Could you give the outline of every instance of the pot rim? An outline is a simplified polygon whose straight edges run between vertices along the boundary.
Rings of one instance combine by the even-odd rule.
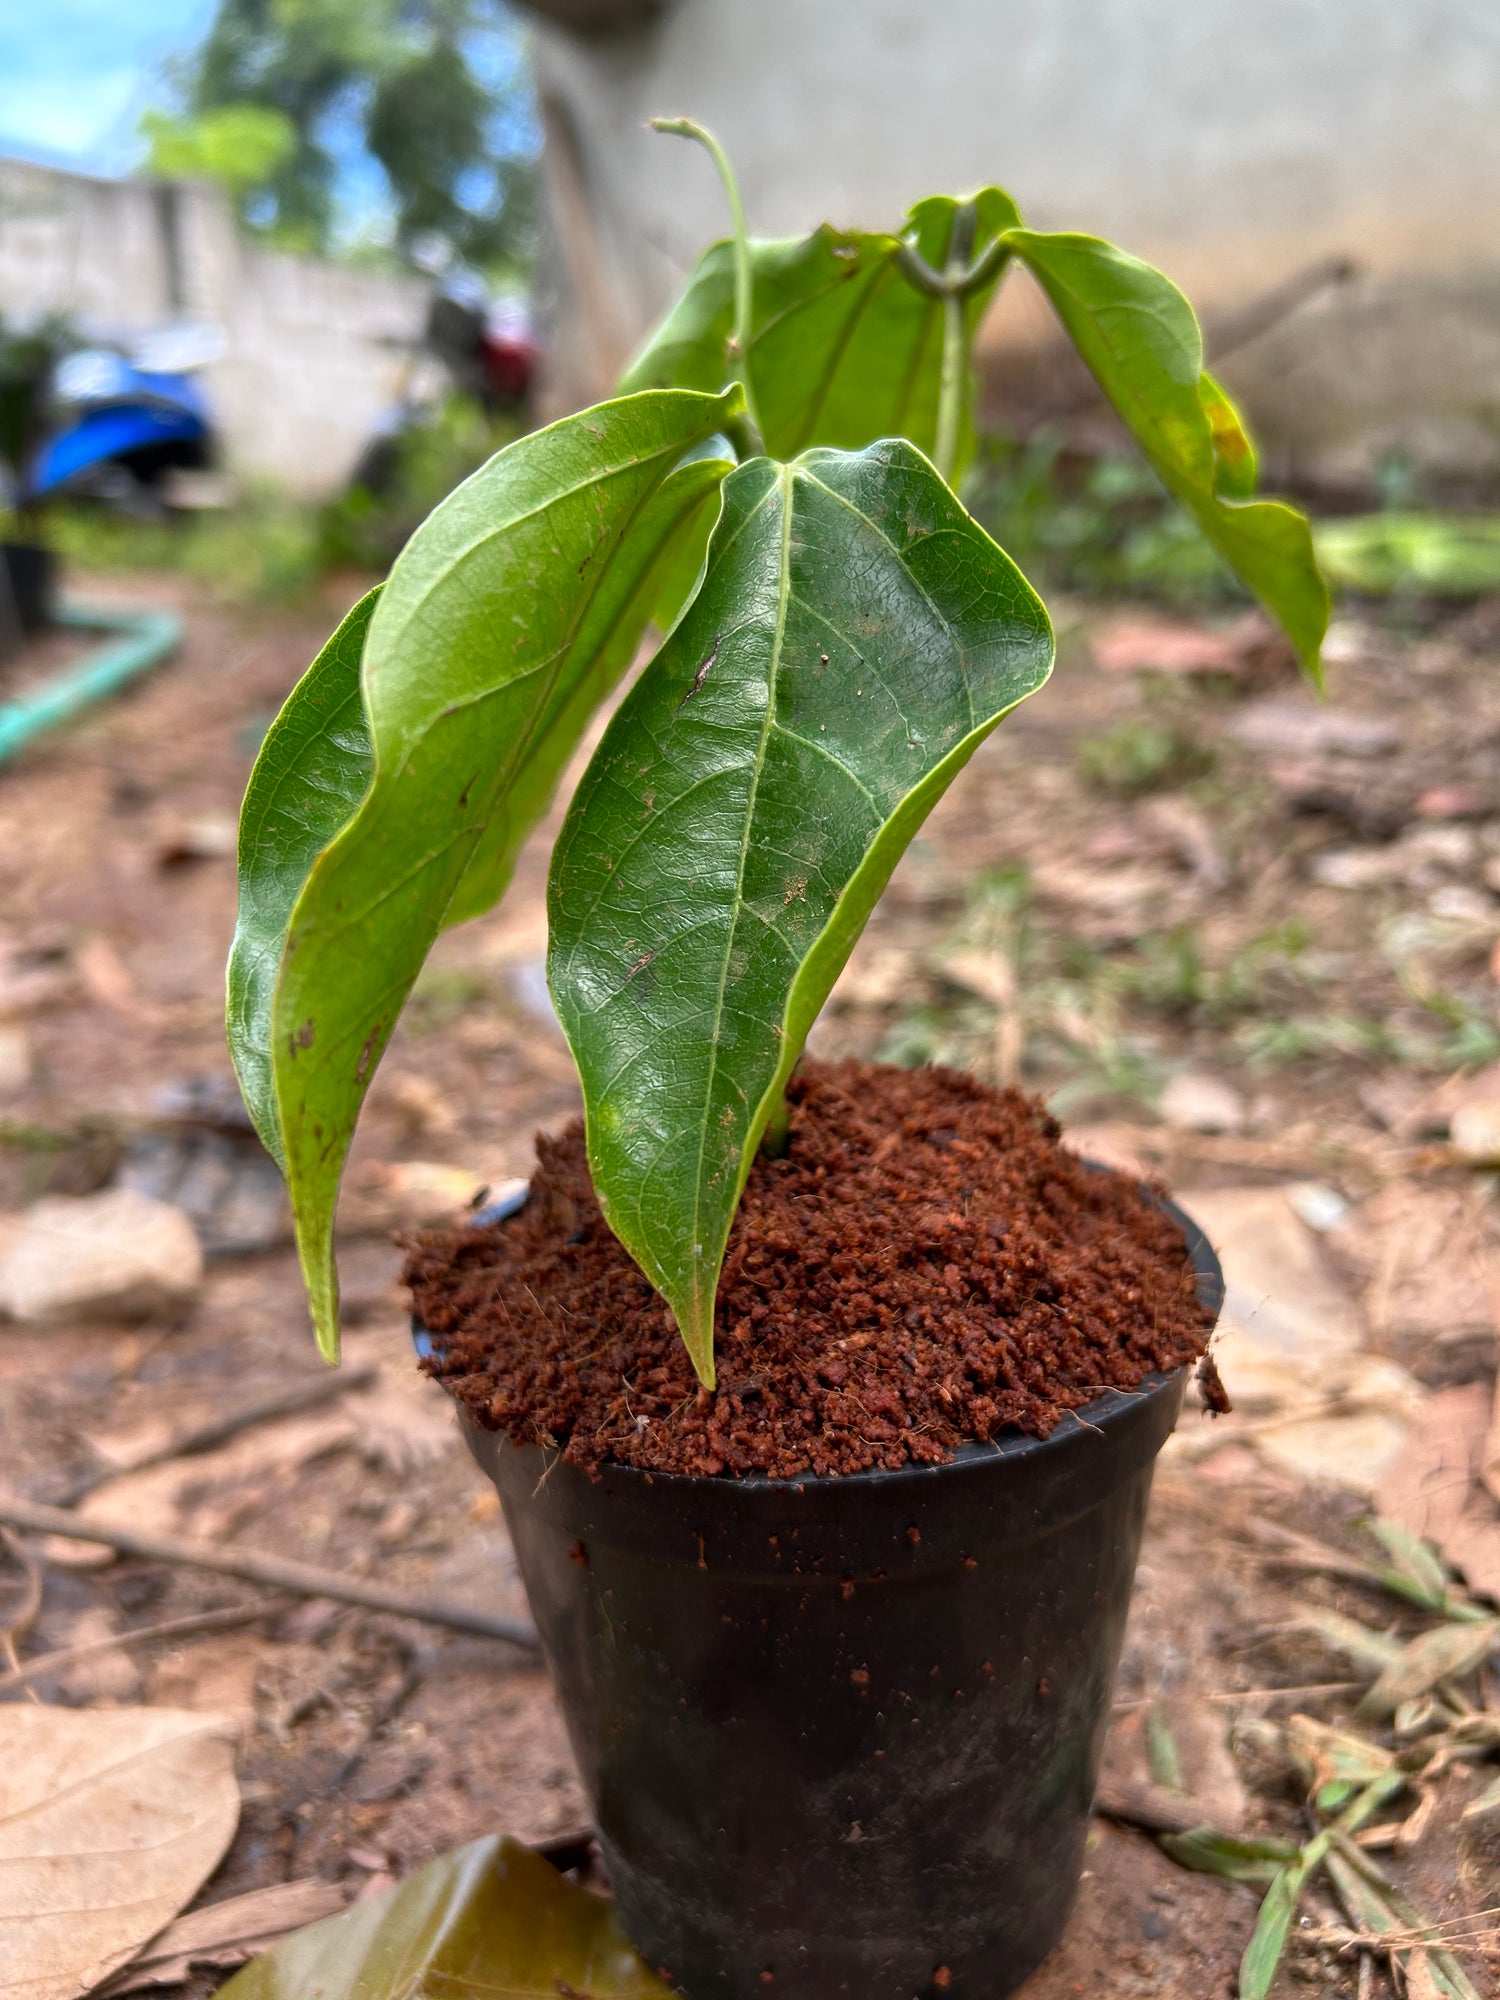
[[[1118,1434],[1131,1416],[1158,1397],[1175,1392],[1190,1363],[1170,1373],[1149,1372],[1133,1390],[1106,1389],[1093,1401],[1066,1412],[1045,1438],[1011,1428],[989,1440],[969,1439],[937,1463],[908,1460],[898,1468],[868,1467],[850,1473],[801,1473],[778,1477],[761,1472],[711,1475],[656,1471],[610,1460],[591,1470],[569,1465],[559,1449],[535,1442],[521,1443],[475,1422],[465,1406],[454,1399],[464,1430],[497,1450],[502,1444],[542,1454],[548,1477],[555,1471],[575,1472],[596,1486],[603,1480],[685,1493],[693,1489],[733,1489],[736,1493],[799,1494],[809,1487],[857,1493],[877,1485],[885,1491],[897,1480],[931,1480],[946,1474],[961,1475],[1003,1460],[1016,1461],[1070,1444],[1084,1433]],[[1220,1261],[1200,1226],[1168,1196],[1142,1182],[1141,1195],[1173,1218],[1183,1232],[1201,1306],[1217,1321],[1224,1302],[1225,1285]],[[523,1207],[530,1189],[521,1186],[472,1218],[470,1227],[485,1227],[508,1219]],[[432,1335],[412,1316],[413,1344],[422,1360],[435,1354]],[[1088,1160],[1090,1171],[1116,1171]]]

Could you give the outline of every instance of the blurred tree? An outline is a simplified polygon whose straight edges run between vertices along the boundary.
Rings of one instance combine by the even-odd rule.
[[[535,137],[520,33],[504,0],[221,0],[204,42],[174,75],[180,109],[143,120],[154,172],[204,175],[231,188],[246,223],[286,247],[323,252],[349,238],[351,211],[383,210],[392,247],[404,257],[449,257],[490,271],[525,261],[531,241]]]
[[[187,116],[147,111],[140,127],[149,144],[148,171],[168,179],[204,179],[218,182],[240,199],[269,182],[288,162],[297,149],[297,134],[285,114],[264,106],[246,103],[226,105]]]

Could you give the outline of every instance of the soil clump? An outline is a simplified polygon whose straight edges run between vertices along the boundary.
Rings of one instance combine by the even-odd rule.
[[[1180,1228],[1124,1176],[1093,1170],[1059,1144],[1060,1129],[1035,1098],[948,1069],[805,1061],[790,1085],[791,1135],[783,1157],[756,1159],[732,1233],[717,1306],[717,1389],[699,1386],[668,1310],[604,1222],[588,1175],[582,1121],[537,1142],[538,1165],[525,1208],[499,1225],[422,1232],[406,1240],[412,1306],[440,1352],[431,1366],[475,1421],[524,1442],[549,1442],[588,1469],[612,1461],[661,1472],[703,1475],[842,1473],[946,1459],[958,1446],[1012,1429],[1045,1437],[1066,1411],[1197,1359],[1210,1334]]]

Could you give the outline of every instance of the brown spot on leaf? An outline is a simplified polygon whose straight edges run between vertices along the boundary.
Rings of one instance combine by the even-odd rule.
[[[372,1068],[380,1036],[380,1025],[378,1024],[371,1031],[362,1048],[356,1067],[355,1077],[358,1084],[362,1085],[366,1082]]]

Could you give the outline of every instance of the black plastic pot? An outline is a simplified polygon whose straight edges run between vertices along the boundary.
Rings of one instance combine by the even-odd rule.
[[[470,1426],[469,1444],[497,1487],[628,1931],[649,1961],[693,2000],[995,1999],[1015,1988],[1057,1943],[1073,1901],[1155,1456],[1176,1422],[1185,1386],[1182,1371],[1131,1394],[1108,1393],[1042,1441],[1020,1436],[964,1448],[946,1465],[787,1481],[650,1475],[613,1466],[594,1478],[546,1453]],[[1218,1262],[1196,1226],[1174,1209],[1186,1232],[1201,1298],[1216,1313],[1223,1294]]]

